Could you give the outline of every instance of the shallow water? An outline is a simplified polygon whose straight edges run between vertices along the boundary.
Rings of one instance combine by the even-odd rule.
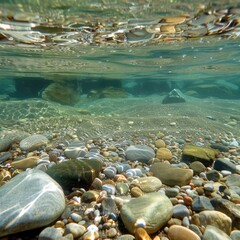
[[[152,102],[151,96],[159,97],[159,101],[174,88],[179,89],[184,93],[186,98],[193,98],[201,107],[201,99],[211,99],[218,106],[218,99],[226,99],[227,103],[223,113],[228,109],[230,104],[239,99],[240,94],[239,47],[239,21],[240,9],[237,1],[211,1],[207,4],[200,1],[150,1],[91,1],[91,5],[86,1],[51,1],[51,5],[46,1],[25,1],[1,1],[0,8],[0,95],[2,102],[16,105],[27,99],[42,99],[52,102],[83,108],[91,114],[96,114],[98,109],[91,110],[93,105],[104,105],[109,111],[102,111],[106,114],[112,114],[111,107],[107,107],[106,102],[111,106],[112,99],[129,100],[126,104],[116,104],[116,112],[131,112],[132,107],[139,108],[130,99],[137,97],[139,101]],[[15,114],[16,119],[24,118],[23,110]],[[168,24],[167,16],[179,17]],[[9,119],[9,114],[5,112],[2,116],[2,121]],[[162,31],[162,26],[167,26],[167,30]],[[33,115],[26,113],[26,119]],[[239,116],[238,111],[231,113]]]

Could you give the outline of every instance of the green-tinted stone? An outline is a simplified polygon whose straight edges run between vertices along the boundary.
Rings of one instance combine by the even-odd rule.
[[[98,175],[102,168],[102,164],[100,161],[96,160],[69,160],[53,166],[47,170],[46,174],[47,173],[61,185],[65,192],[69,192],[71,191],[73,187],[80,187],[87,188],[91,185],[93,181]]]

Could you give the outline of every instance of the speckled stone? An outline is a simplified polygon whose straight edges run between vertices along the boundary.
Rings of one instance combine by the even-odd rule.
[[[154,157],[155,157],[155,153],[153,149],[146,145],[142,145],[138,144],[140,145],[133,145],[129,146],[126,150],[126,159],[132,161],[137,161],[141,162],[146,163],[151,159]]]
[[[170,161],[171,160],[173,155],[172,154],[172,153],[168,148],[162,147],[158,149],[156,153],[156,158],[160,159],[161,160],[166,160]]]
[[[25,151],[33,151],[38,149],[42,147],[47,145],[48,141],[48,140],[45,136],[38,134],[34,134],[36,135],[32,135],[20,141],[20,148]]]
[[[150,169],[154,176],[160,179],[163,184],[170,186],[181,186],[188,185],[190,182],[193,176],[193,170],[189,169],[185,169],[172,166],[170,164],[159,162],[157,162],[152,165]]]
[[[9,234],[16,233],[48,225],[58,218],[64,210],[65,206],[65,198],[61,187],[51,178],[45,173],[39,170],[35,170],[33,169],[17,175],[0,188],[0,214],[1,218],[0,225],[0,236],[5,236]],[[15,200],[17,195],[17,201]]]
[[[206,210],[192,216],[192,223],[198,226],[202,226],[207,227],[207,225],[211,225],[222,230],[223,231],[228,235],[230,235],[232,228],[232,221],[230,217],[229,217],[225,214],[221,212],[213,210]]]
[[[206,226],[203,236],[203,240],[232,240],[227,234],[220,229],[214,226],[210,225],[209,225],[207,226]]]
[[[172,225],[168,230],[168,236],[169,240],[201,240],[201,238],[195,233],[189,229],[185,227],[177,225]]]
[[[146,231],[150,234],[156,232],[168,222],[172,215],[172,203],[165,195],[158,192],[149,193],[137,198],[131,200],[127,203],[124,204],[120,211],[120,215],[125,226],[130,233],[134,233],[135,225],[138,219],[143,219],[146,225]]]

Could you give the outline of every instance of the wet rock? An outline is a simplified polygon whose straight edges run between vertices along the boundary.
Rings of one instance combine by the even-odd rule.
[[[233,174],[226,177],[226,185],[229,187],[234,187],[232,186],[239,187],[240,187],[240,175],[238,174]]]
[[[48,139],[44,136],[39,134],[35,134],[23,139],[23,140],[20,141],[20,148],[25,151],[32,151],[37,150],[42,147],[47,145],[48,141]]]
[[[192,217],[192,223],[198,226],[202,226],[207,227],[207,225],[211,225],[222,230],[223,231],[228,235],[230,235],[232,228],[232,221],[230,217],[223,213],[218,211],[210,210],[205,210],[207,211],[203,211],[198,214],[194,214]]]
[[[167,96],[166,95],[162,101],[163,104],[180,103],[182,103],[186,102],[186,98],[184,94],[178,89],[174,89],[170,92],[169,92]]]
[[[201,240],[201,238],[195,233],[189,229],[185,227],[176,225],[174,225],[170,227],[168,231],[168,238],[171,240]]]
[[[11,156],[13,156],[11,152],[6,152],[1,154],[0,155],[0,164],[3,163],[9,159],[13,157]]]
[[[215,210],[220,211],[224,213],[232,219],[232,224],[236,229],[240,230],[240,206],[235,204],[232,202],[228,200],[220,198],[213,198],[215,199],[211,199],[211,203],[213,206]]]
[[[52,83],[46,87],[42,93],[42,98],[45,100],[56,102],[57,102],[64,105],[73,105],[77,103],[79,101],[80,97],[80,93],[81,91],[79,87],[78,86],[74,86],[74,83],[68,82],[69,83],[63,82],[59,83],[55,82],[56,83]]]
[[[185,217],[189,217],[190,213],[188,208],[184,205],[182,204],[178,204],[174,206],[173,207],[173,216],[174,218],[183,219]]]
[[[66,192],[71,192],[72,188],[75,187],[80,187],[87,188],[91,185],[93,181],[98,175],[102,168],[102,164],[100,161],[96,160],[68,160],[70,161],[65,161],[58,164],[54,165],[47,170],[46,173],[48,174],[60,184]]]
[[[164,147],[160,148],[159,148],[156,153],[156,158],[160,159],[161,160],[166,160],[170,161],[171,160],[173,156],[170,150]]]
[[[214,149],[203,147],[186,144],[183,150],[182,161],[186,163],[190,163],[196,161],[198,161],[204,164],[204,166],[208,167],[212,165],[213,161],[216,159],[217,151]]]
[[[214,163],[213,167],[214,169],[219,171],[226,170],[231,171],[231,173],[237,173],[236,165],[228,160],[222,159],[216,159],[216,161]]]
[[[211,170],[207,172],[206,171],[206,176],[209,181],[213,181],[216,182],[220,180],[221,176],[221,174],[216,170]]]
[[[142,177],[138,179],[138,183],[141,190],[146,193],[158,191],[161,188],[162,184],[162,183],[158,178],[151,176],[147,177]]]
[[[51,178],[44,172],[37,170],[29,170],[16,176],[0,188],[0,214],[1,218],[0,227],[0,236],[3,236],[45,226],[57,219],[62,213],[65,207],[65,198],[61,187]],[[17,201],[15,200],[17,195]]]
[[[139,161],[145,163],[146,163],[151,159],[154,157],[155,157],[155,153],[153,149],[146,145],[130,145],[126,150],[126,159],[132,161]]]
[[[220,229],[214,226],[210,225],[209,225],[207,226],[206,226],[203,236],[203,240],[232,240],[232,238],[231,238],[224,232]]]
[[[209,199],[210,198],[208,198],[204,196],[198,196],[193,199],[192,207],[192,211],[193,210],[197,212],[199,212],[205,210],[214,210],[214,208],[211,203]]]
[[[57,240],[57,239],[61,240],[64,238],[62,238],[64,231],[63,229],[51,227],[48,227],[46,228],[42,231],[41,232],[38,238],[38,240]]]
[[[169,164],[168,164],[160,162],[153,164],[150,169],[154,176],[160,179],[162,183],[172,187],[178,185],[176,186],[181,186],[188,185],[190,182],[193,176],[193,171],[190,169],[184,169],[172,166]]]
[[[146,225],[145,230],[150,234],[156,232],[168,222],[172,215],[172,205],[169,199],[165,195],[158,192],[149,193],[135,199],[130,200],[127,204],[126,202],[121,209],[120,213],[123,223],[130,233],[134,233],[135,225],[140,218]]]
[[[29,157],[21,160],[12,162],[11,165],[12,166],[18,169],[25,170],[28,168],[33,168],[37,165],[39,158],[40,157],[32,156],[34,157]]]
[[[66,227],[65,230],[65,234],[69,234],[70,233],[72,234],[74,238],[77,238],[81,236],[86,232],[86,228],[83,226],[79,224],[75,223],[69,223],[64,227]]]
[[[194,175],[196,175],[200,174],[200,173],[205,171],[206,169],[206,168],[202,163],[198,161],[193,161],[195,162],[190,163],[189,167],[194,171]]]
[[[64,153],[66,157],[71,159],[75,159],[79,157],[85,157],[85,155],[86,155],[88,151],[83,142],[77,140],[72,142],[71,142],[65,150]]]
[[[235,230],[231,232],[230,236],[231,240],[239,240],[240,238],[240,231],[239,230]]]

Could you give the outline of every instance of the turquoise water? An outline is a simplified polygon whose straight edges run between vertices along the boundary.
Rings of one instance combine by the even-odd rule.
[[[154,97],[160,97],[160,102],[172,89],[179,89],[186,98],[194,98],[201,105],[201,99],[209,99],[213,102],[222,99],[234,104],[240,99],[240,76],[239,65],[240,61],[239,22],[240,9],[237,1],[210,1],[204,4],[200,1],[134,1],[74,1],[41,1],[23,1],[0,1],[0,98],[2,104],[11,103],[15,104],[28,100],[45,101],[78,108],[83,108],[87,111],[94,105],[99,103],[103,99],[108,99],[111,106],[111,99],[127,99],[138,98],[142,100]],[[8,114],[2,114],[2,120],[9,119]],[[176,18],[168,20],[168,16]],[[237,110],[235,114],[240,115]]]

